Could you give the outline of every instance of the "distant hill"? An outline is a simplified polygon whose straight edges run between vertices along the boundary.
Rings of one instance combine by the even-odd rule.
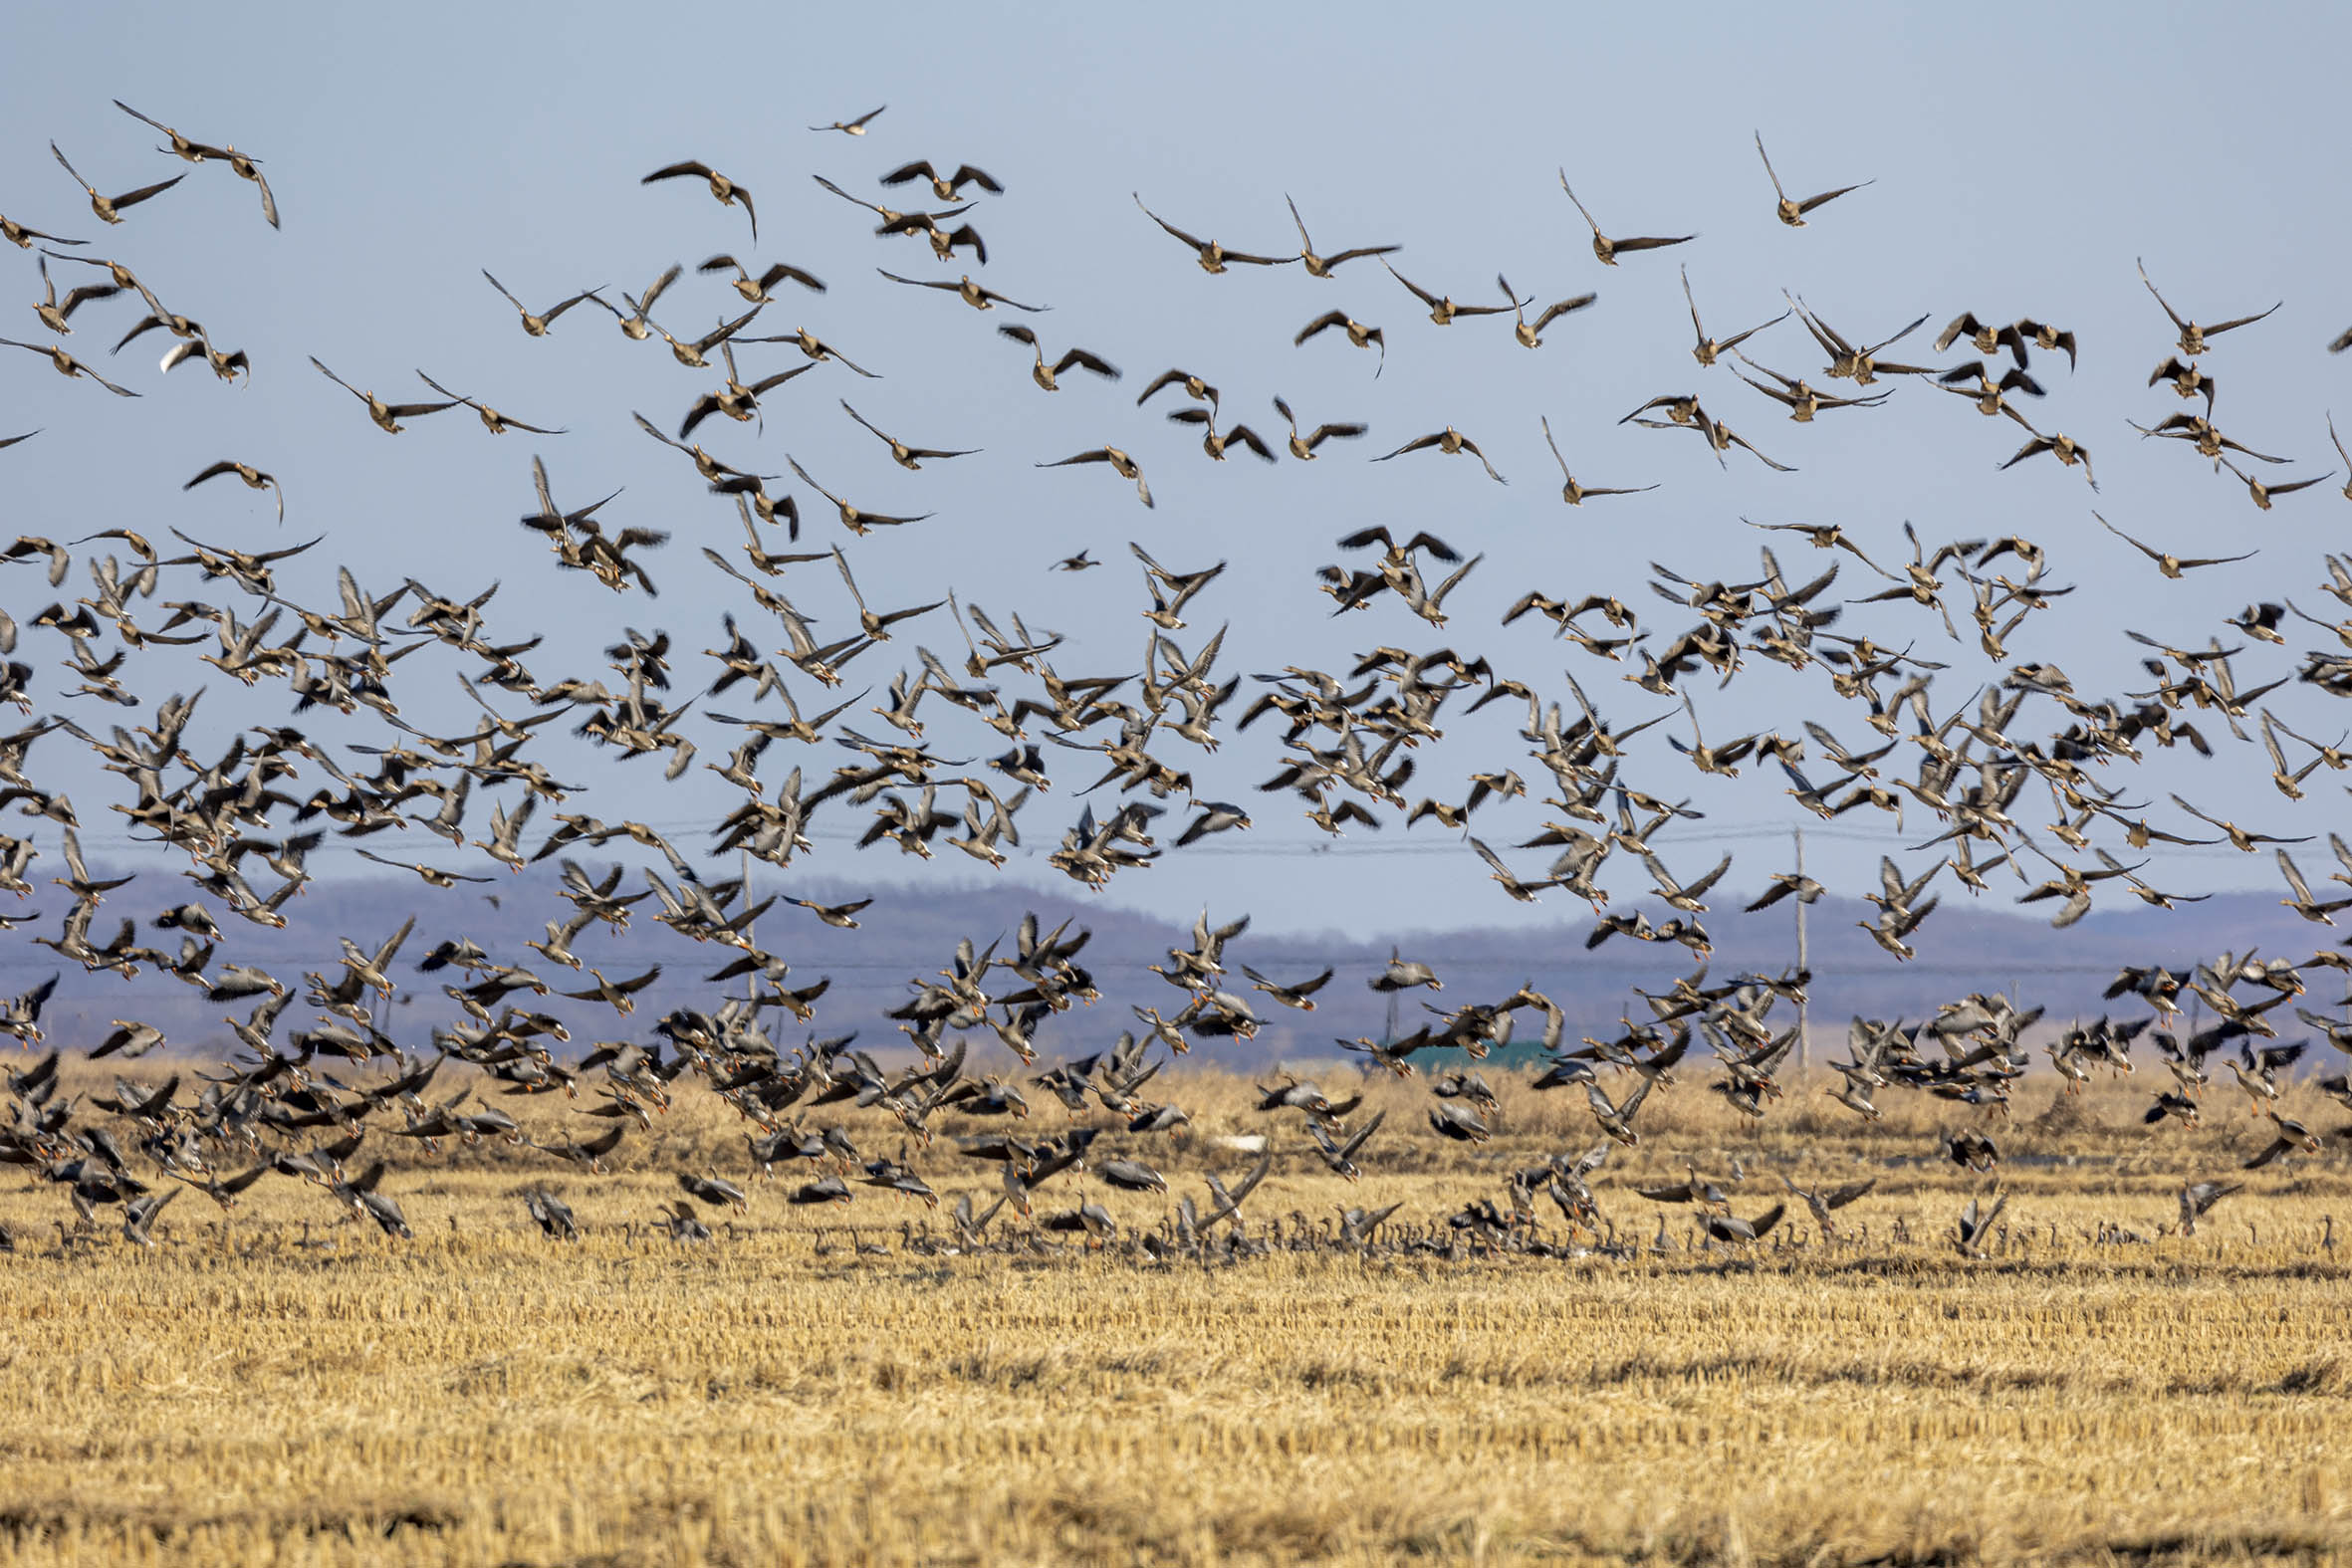
[[[2107,1011],[2137,1015],[2141,1003],[2102,1003],[2100,992],[2124,964],[2187,964],[2229,949],[2305,959],[2329,935],[2261,895],[2224,895],[2172,912],[2135,908],[2095,913],[2065,932],[1946,884],[1944,903],[1916,935],[1920,958],[1898,964],[1857,927],[1870,905],[1828,896],[1808,910],[1815,1039],[1841,1042],[1848,1015],[1915,1016],[1973,991],[2005,991],[2061,1019]],[[1081,958],[1101,985],[1102,1002],[1053,1018],[1039,1036],[1047,1053],[1077,1055],[1109,1045],[1141,1005],[1172,1013],[1184,999],[1149,969],[1188,929],[1082,896],[973,882],[918,888],[766,879],[763,895],[785,885],[814,900],[874,896],[856,932],[826,928],[805,911],[780,903],[759,922],[760,945],[790,962],[795,986],[831,978],[815,1019],[820,1033],[858,1031],[861,1043],[888,1047],[899,1038],[884,1012],[907,998],[909,978],[934,976],[964,937],[1009,954],[1022,912],[1034,909],[1049,927],[1066,919],[1094,934]],[[419,975],[415,966],[442,936],[465,934],[499,958],[533,969],[559,989],[584,989],[589,977],[546,963],[525,945],[563,905],[552,866],[535,867],[489,890],[437,895],[405,877],[317,881],[293,903],[291,929],[277,932],[225,917],[223,958],[259,965],[295,987],[304,971],[334,971],[340,933],[371,949],[413,912],[420,918],[394,969],[404,988],[382,1026],[406,1047],[427,1048],[431,1029],[460,1015],[437,986],[456,975]],[[1465,930],[1407,938],[1408,955],[1434,966],[1446,989],[1400,998],[1400,1027],[1415,1028],[1425,1007],[1498,999],[1528,982],[1560,1003],[1572,1035],[1604,1032],[1641,1004],[1631,988],[1660,989],[1695,966],[1687,950],[1615,938],[1588,953],[1589,916],[1565,907],[1552,930]],[[1254,995],[1267,1023],[1255,1040],[1206,1042],[1200,1050],[1238,1067],[1335,1053],[1334,1039],[1382,1033],[1389,1005],[1365,986],[1390,952],[1383,934],[1245,935],[1228,950],[1233,989],[1247,992],[1241,963],[1288,983],[1335,967],[1314,1013],[1292,1011]],[[234,1043],[220,1020],[233,1009],[170,978],[146,974],[132,982],[75,972],[29,942],[63,910],[63,896],[40,900],[46,918],[18,929],[0,959],[0,989],[14,994],[52,971],[67,971],[45,1020],[53,1042],[87,1046],[123,1017],[161,1026],[174,1047],[221,1054]],[[648,899],[623,938],[592,928],[576,943],[583,960],[618,980],[660,964],[663,973],[625,1020],[599,1005],[549,998],[533,1004],[568,1020],[577,1050],[597,1039],[639,1038],[669,1008],[710,1002],[719,989],[703,981],[736,953],[686,941],[653,920]],[[1726,896],[1703,918],[1716,944],[1709,973],[1780,972],[1794,965],[1794,914],[1789,904],[1748,917]],[[135,914],[150,945],[176,949],[176,933],[144,931],[143,922],[184,895],[176,880],[150,870],[107,899],[96,927]],[[2332,1008],[2341,992],[2315,986],[2312,1007]]]

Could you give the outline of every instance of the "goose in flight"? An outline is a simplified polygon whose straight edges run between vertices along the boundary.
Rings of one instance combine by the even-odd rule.
[[[1269,267],[1285,265],[1302,259],[1297,257],[1283,258],[1232,251],[1213,240],[1204,241],[1170,224],[1141,203],[1139,193],[1130,192],[1138,208],[1164,231],[1192,249],[1202,270],[1213,275],[1225,273],[1229,263]]]
[[[1547,416],[1539,416],[1545,439],[1563,474],[1562,500],[1569,506],[1580,506],[1586,498],[1643,493],[1660,488],[1655,484],[1643,487],[1618,488],[1581,486],[1570,472],[1549,428]]]
[[[250,488],[274,492],[277,504],[278,523],[284,523],[284,495],[275,477],[248,464],[232,460],[222,460],[212,464],[201,471],[182,486],[184,492],[217,477],[233,474]]]
[[[1294,200],[1286,194],[1286,201],[1291,210],[1301,241],[1301,248],[1298,258],[1309,276],[1327,279],[1333,277],[1337,268],[1347,261],[1367,256],[1376,257],[1394,253],[1402,248],[1395,245],[1387,245],[1351,248],[1327,257],[1317,254]]]
[[[1803,215],[1830,201],[1875,182],[1870,180],[1830,190],[1799,201],[1793,201],[1786,196],[1766,153],[1759,130],[1755,134],[1756,145],[1775,192],[1777,218],[1785,225],[1793,228],[1807,226]]]
[[[686,160],[659,168],[640,179],[642,185],[679,177],[699,177],[706,181],[711,195],[723,205],[742,204],[749,220],[753,242],[757,243],[757,219],[751,191],[699,160]]]
[[[1074,367],[1085,369],[1107,380],[1117,381],[1122,373],[1116,366],[1083,347],[1073,346],[1065,350],[1058,360],[1049,363],[1044,353],[1041,341],[1033,330],[1024,325],[1014,324],[999,327],[998,335],[1031,347],[1035,356],[1032,377],[1042,389],[1050,392],[1059,390],[1058,378]]]
[[[232,143],[216,147],[187,138],[175,129],[133,109],[118,99],[113,101],[118,109],[164,133],[171,145],[166,150],[188,162],[225,161],[234,173],[257,187],[265,220],[274,230],[281,226],[274,195],[255,158],[236,149]]]
[[[57,161],[86,192],[93,211],[101,220],[111,225],[122,223],[121,211],[145,201],[177,184],[186,177],[184,173],[163,181],[111,197],[105,196],[78,173],[54,140],[50,144]]]
[[[1584,218],[1592,232],[1591,246],[1595,255],[1604,265],[1616,266],[1618,252],[1631,252],[1675,246],[1697,238],[1696,234],[1673,237],[1639,237],[1611,238],[1606,236],[1568,184],[1562,167],[1558,172],[1559,183],[1571,202]]]
[[[1385,461],[1420,450],[1435,448],[1448,456],[1466,452],[1478,459],[1491,479],[1500,484],[1507,484],[1508,480],[1497,471],[1474,441],[1449,426],[1444,430],[1417,438],[1373,461]]]
[[[832,121],[826,124],[808,126],[813,131],[837,131],[854,136],[865,135],[870,122],[887,109],[886,104],[853,119]]]

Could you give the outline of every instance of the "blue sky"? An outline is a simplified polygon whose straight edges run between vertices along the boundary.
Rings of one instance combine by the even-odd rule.
[[[66,537],[117,525],[250,546],[280,539],[267,499],[180,481],[220,456],[254,461],[284,481],[290,541],[328,534],[287,586],[331,601],[337,560],[381,592],[409,573],[451,592],[502,579],[495,632],[550,637],[535,670],[589,675],[620,626],[668,627],[691,654],[734,598],[696,550],[740,541],[733,515],[629,418],[670,426],[711,381],[583,310],[529,340],[481,268],[539,307],[588,285],[637,292],[666,265],[747,249],[746,223],[688,180],[641,189],[647,169],[700,156],[753,188],[762,260],[803,264],[832,287],[772,306],[754,333],[811,328],[885,378],[823,367],[775,395],[763,429],[713,424],[708,446],[739,466],[786,475],[786,453],[864,506],[939,517],[856,543],[813,511],[816,548],[842,540],[876,607],[960,595],[1068,634],[1063,672],[1138,668],[1147,635],[1130,539],[1179,569],[1232,560],[1181,641],[1231,621],[1228,668],[1330,667],[1372,645],[1457,645],[1555,695],[1569,666],[1620,725],[1664,706],[1531,623],[1494,624],[1522,590],[1618,592],[1666,639],[1690,620],[1643,587],[1650,560],[1699,577],[1748,573],[1764,539],[1739,521],[1839,523],[1892,567],[1907,519],[1929,540],[2029,534],[2076,592],[2017,639],[2010,658],[2054,661],[2088,692],[2142,686],[2122,625],[2197,644],[2246,602],[2284,592],[2321,614],[2319,557],[2342,536],[2342,479],[2257,514],[2226,474],[2128,429],[2188,406],[2143,383],[2173,337],[2133,262],[2200,321],[2285,307],[2213,350],[2220,427],[2313,476],[2334,465],[2325,410],[2352,422],[2352,359],[2322,349],[2352,319],[2340,160],[2342,12],[2290,6],[2212,16],[2179,8],[1484,8],[1219,13],[1039,6],[990,22],[961,7],[785,9],[711,4],[676,24],[624,7],[46,7],[13,16],[0,105],[0,212],[112,253],[257,366],[249,388],[155,370],[156,340],[104,357],[129,313],[94,305],[71,344],[144,395],[119,401],[12,351],[0,363],[0,434],[47,428],[0,459],[20,531]],[[1928,359],[1927,336],[1960,311],[2056,321],[2080,335],[2081,369],[2036,359],[2051,396],[2029,416],[2090,446],[2102,491],[2044,458],[1996,474],[2023,433],[1920,385],[1805,427],[1689,354],[1679,265],[1719,336],[1775,315],[1787,290],[1857,336],[1931,318],[1898,353]],[[1255,793],[1277,757],[1263,726],[1196,764],[1203,793],[1248,801],[1264,856],[1180,856],[1112,887],[1114,901],[1249,906],[1269,927],[1391,927],[1577,918],[1560,894],[1523,912],[1435,822],[1300,857],[1321,839],[1286,797]],[[1039,393],[992,316],[875,276],[956,277],[815,184],[814,173],[880,200],[879,172],[915,156],[979,163],[1008,187],[970,213],[991,247],[983,282],[1053,312],[1019,320],[1121,364],[1126,380]],[[1294,268],[1208,277],[1136,210],[1131,190],[1172,222],[1238,247],[1292,252],[1291,194],[1323,247],[1396,242],[1400,273],[1465,300],[1491,299],[1499,270],[1539,301],[1600,292],[1529,354],[1492,318],[1441,330],[1371,261],[1319,282]],[[1340,533],[1374,522],[1428,529],[1485,558],[1441,636],[1391,605],[1333,623],[1310,578]],[[672,530],[651,603],[561,576],[521,528],[536,450],[569,505],[626,487],[607,517]],[[1313,464],[1212,463],[1136,391],[1171,365],[1219,383],[1228,417],[1280,435],[1269,401],[1374,428]],[[1803,819],[1770,776],[1704,782],[1659,746],[1638,781],[1708,810],[1677,865],[1738,847],[1742,888],[1786,864],[1772,832]],[[48,154],[51,138],[110,191],[180,171],[109,98],[264,157],[286,224],[270,232],[248,187],[211,165],[105,232]],[[2290,817],[2255,747],[2120,776],[2133,801],[2176,787],[2219,813],[2324,831],[2339,798],[2327,778]],[[1709,739],[1818,717],[1856,743],[1868,734],[1808,677],[1755,662],[1730,690],[1694,689]],[[394,397],[425,395],[413,368],[567,435],[492,437],[460,411],[385,438],[304,356]],[[705,774],[664,790],[648,762],[613,771],[579,753],[601,816],[708,822],[729,793]],[[1691,391],[1795,474],[1712,461],[1697,441],[1614,422],[1652,394]],[[1525,761],[1513,704],[1452,725],[1410,791],[1458,799],[1468,771]],[[1940,714],[1997,670],[1925,615],[1873,606],[1854,623],[1954,664],[1936,688]],[[1881,849],[1927,836],[1850,818],[1814,837],[1813,869],[1857,888]],[[2093,504],[2120,528],[2188,555],[2260,549],[2256,560],[2169,582],[2092,522]],[[1796,231],[1778,226],[1750,135],[1761,128],[1792,194],[1874,179]],[[1605,270],[1555,180],[1559,168],[1611,232],[1702,236]],[[885,429],[982,454],[904,474],[836,406],[844,395]],[[1141,458],[1161,504],[1147,514],[1109,473],[1031,466],[1108,441]],[[1294,349],[1295,329],[1334,305],[1388,332],[1387,368],[1329,338]],[[1436,456],[1366,460],[1449,422],[1475,436],[1512,485]],[[2260,885],[2268,860],[2207,851],[2166,862],[2167,886]],[[0,248],[5,336],[39,338],[33,255]],[[690,271],[655,314],[674,331],[707,330],[736,296]],[[1090,774],[1073,755],[1023,824],[1042,861]],[[1820,355],[1790,321],[1749,344],[1759,362],[1819,381]],[[1564,509],[1539,414],[1585,482],[1663,488]],[[473,722],[442,660],[403,707],[455,729]],[[836,628],[851,611],[828,571],[798,567],[786,590]],[[812,873],[894,880],[903,865],[825,843]],[[999,738],[943,712],[931,739],[949,757],[994,754]],[[2325,740],[2342,728],[2332,702],[2289,690],[2282,715]],[[1491,842],[1526,836],[1541,814],[1524,803],[1479,822]],[[2241,660],[2241,679],[2269,679],[2322,633]],[[210,717],[282,718],[213,678]],[[961,648],[935,615],[883,652]],[[48,600],[29,569],[0,581],[19,620]],[[807,130],[888,103],[864,139]],[[150,661],[146,698],[207,673]],[[1044,567],[1083,545],[1107,564],[1076,578]],[[1782,535],[1771,540],[1793,577],[1820,560]],[[749,350],[746,369],[800,362],[782,347]],[[896,667],[868,654],[854,688]]]

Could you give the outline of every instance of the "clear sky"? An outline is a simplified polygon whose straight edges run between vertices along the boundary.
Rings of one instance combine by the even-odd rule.
[[[247,388],[156,369],[159,334],[106,357],[132,311],[88,306],[69,344],[144,395],[120,401],[10,349],[0,360],[0,435],[46,427],[0,460],[16,531],[64,538],[115,525],[251,547],[328,535],[284,579],[296,596],[331,604],[336,560],[380,592],[410,573],[459,595],[501,578],[493,634],[550,639],[529,661],[543,680],[602,674],[594,650],[626,625],[673,631],[687,688],[727,606],[762,638],[776,633],[698,554],[741,542],[734,514],[629,416],[670,427],[713,380],[583,309],[534,341],[480,275],[485,266],[536,309],[587,286],[636,293],[668,264],[750,252],[747,223],[690,180],[640,188],[646,170],[697,156],[741,179],[760,203],[759,261],[791,260],[831,286],[772,305],[753,334],[811,328],[884,378],[823,366],[773,396],[763,429],[712,421],[709,449],[792,490],[786,455],[864,506],[937,518],[853,543],[819,509],[808,538],[844,544],[876,608],[959,595],[1066,634],[1062,673],[1138,669],[1147,640],[1132,539],[1174,568],[1234,563],[1188,614],[1187,648],[1230,620],[1223,669],[1331,668],[1376,643],[1480,653],[1554,698],[1569,666],[1621,727],[1666,707],[1530,621],[1495,625],[1520,592],[1617,592],[1666,640],[1696,618],[1649,593],[1644,562],[1737,579],[1768,539],[1795,579],[1827,559],[1739,521],[1840,523],[1891,567],[1908,518],[1929,542],[2024,533],[2049,547],[2052,581],[2081,586],[2014,640],[2010,661],[2055,661],[2088,693],[2145,688],[2120,626],[2196,646],[2245,603],[2284,594],[2324,616],[2319,558],[2344,536],[2343,477],[2262,513],[2186,448],[2131,432],[2189,405],[2144,382],[2173,339],[2133,261],[2201,322],[2285,307],[2216,344],[2217,424],[2306,478],[2337,466],[2324,415],[2352,425],[2352,359],[2323,349],[2352,320],[2341,74],[2352,25],[2336,7],[1844,7],[1158,9],[696,6],[678,18],[597,3],[573,6],[20,7],[0,67],[0,212],[116,256],[257,367]],[[1291,797],[1256,793],[1278,757],[1264,725],[1192,765],[1203,794],[1248,802],[1257,829],[1113,884],[1111,900],[1251,909],[1266,927],[1374,929],[1580,918],[1562,893],[1523,912],[1436,822],[1353,837],[1325,856]],[[1960,311],[2071,327],[2083,357],[2036,356],[2049,395],[2028,416],[2089,446],[2102,489],[2043,458],[1996,474],[2024,432],[1906,379],[1888,404],[1796,426],[1719,367],[1694,365],[1677,269],[1686,264],[1710,331],[1723,336],[1775,315],[1786,289],[1857,337],[1930,318],[1894,354],[1936,362],[1927,338]],[[1051,315],[988,314],[875,276],[956,277],[812,181],[882,199],[877,175],[910,157],[980,164],[1007,186],[971,211],[991,251],[982,282]],[[1134,207],[1133,191],[1171,222],[1245,250],[1294,252],[1288,192],[1324,248],[1395,242],[1403,275],[1465,301],[1493,301],[1498,271],[1538,302],[1600,292],[1528,353],[1495,318],[1440,328],[1372,261],[1320,282],[1294,268],[1206,276]],[[1389,603],[1334,623],[1311,578],[1341,533],[1379,521],[1485,553],[1440,635]],[[1740,889],[1786,865],[1772,831],[1803,821],[1773,772],[1703,781],[1654,742],[1632,779],[1710,813],[1668,858],[1693,873],[1732,845]],[[672,530],[652,603],[556,571],[522,515],[538,451],[568,506],[625,487],[605,517]],[[1171,365],[1218,383],[1227,417],[1280,437],[1276,393],[1308,421],[1367,419],[1372,434],[1308,464],[1212,463],[1140,388]],[[212,164],[105,231],[48,152],[51,138],[110,193],[180,171],[109,98],[265,158],[285,228],[265,228],[252,189]],[[2290,817],[2256,746],[2116,776],[2137,802],[2175,787],[2219,813],[2324,832],[2342,803],[2326,774]],[[1693,685],[1709,739],[1820,717],[1857,745],[1869,735],[1821,679],[1756,661],[1727,692]],[[728,786],[569,751],[596,813],[689,828],[727,809]],[[492,437],[460,410],[386,438],[304,355],[393,399],[426,395],[414,368],[566,435]],[[1452,722],[1409,791],[1458,800],[1472,769],[1527,765],[1510,703]],[[1998,669],[1923,612],[1871,605],[1852,626],[1954,665],[1935,688],[1940,715]],[[1690,391],[1795,474],[1614,421],[1649,396]],[[282,690],[244,700],[188,651],[131,667],[147,701],[211,675],[207,734],[285,716]],[[1077,374],[1049,398],[993,328],[1013,318],[1123,366],[1118,387]],[[1928,836],[1859,814],[1814,834],[1813,870],[1857,891],[1881,849]],[[1023,819],[1035,878],[1092,773],[1071,753]],[[474,722],[440,653],[394,686],[407,712],[457,731]],[[42,341],[34,254],[0,247],[1,334]],[[1700,234],[1692,244],[1601,268],[1555,169],[1614,234]],[[904,474],[836,405],[844,395],[885,429],[981,454]],[[2261,554],[2171,583],[2091,520],[2094,503],[2117,527],[2183,554]],[[2167,886],[2257,886],[2269,861],[2209,850],[2164,861]],[[1796,231],[1774,223],[1755,130],[1794,195],[1873,179]],[[1793,320],[1750,341],[1757,361],[1846,392]],[[690,270],[654,314],[675,332],[709,330],[737,297]],[[1032,467],[1107,441],[1137,453],[1160,504],[1150,513],[1107,471]],[[1476,437],[1511,485],[1436,455],[1366,461],[1448,423]],[[1386,366],[1330,337],[1294,349],[1296,328],[1334,306],[1387,331]],[[879,689],[916,643],[960,656],[954,626],[933,614],[852,669]],[[279,475],[289,514],[228,483],[182,495],[185,477],[225,456]],[[785,588],[835,632],[854,616],[829,568],[805,566]],[[809,868],[829,878],[897,879],[909,863],[825,841]],[[2306,625],[2240,659],[2240,680],[2273,679],[2327,637]],[[1539,414],[1584,483],[1662,488],[1565,509]],[[994,754],[998,737],[942,708],[929,739],[950,758]],[[2323,740],[2343,727],[2335,702],[2290,689],[2281,714]],[[1524,801],[1477,823],[1498,844],[1528,835],[1541,814]],[[20,622],[49,599],[27,566],[0,579]],[[858,140],[805,127],[890,106]],[[62,749],[35,765],[113,800]],[[1106,563],[1079,577],[1045,570],[1082,546]],[[26,631],[49,684],[61,639]],[[801,362],[772,346],[747,350],[747,371]],[[1850,564],[1837,594],[1881,585]]]

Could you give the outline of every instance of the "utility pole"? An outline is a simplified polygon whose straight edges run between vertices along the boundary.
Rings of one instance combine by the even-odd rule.
[[[1807,900],[1800,896],[1794,900],[1795,912],[1796,961],[1799,972],[1807,977],[1800,989],[1797,1005],[1798,1022],[1797,1052],[1800,1078],[1809,1072],[1809,995],[1810,983],[1806,923]],[[1795,872],[1800,879],[1804,876],[1804,835],[1802,826],[1793,828]]]

